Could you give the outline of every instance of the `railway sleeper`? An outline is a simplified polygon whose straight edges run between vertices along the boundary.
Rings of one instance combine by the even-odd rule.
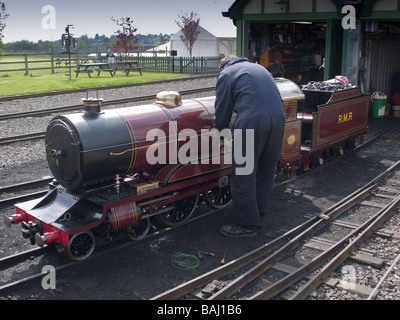
[[[363,252],[363,250],[361,250],[361,251],[353,253],[350,257],[351,260],[361,263],[370,265],[376,268],[382,269],[383,268],[385,264],[385,260],[373,256],[371,253],[367,252]],[[334,243],[324,242],[320,241],[317,239],[312,239],[312,240],[305,244],[305,247],[313,249],[320,251],[324,251],[329,249]]]
[[[344,290],[350,293],[358,295],[362,297],[369,297],[373,290],[371,287],[363,285],[356,284],[345,280],[332,277],[329,277],[322,282],[322,283],[329,287],[333,289]],[[271,267],[274,269],[274,270],[289,274],[295,272],[296,268],[282,263],[278,263]],[[295,290],[289,289],[280,294],[280,298],[285,300],[289,300],[296,292]],[[305,279],[310,280],[312,276],[306,276]]]

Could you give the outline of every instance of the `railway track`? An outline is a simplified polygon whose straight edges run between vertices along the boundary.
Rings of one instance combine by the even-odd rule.
[[[400,202],[400,196],[393,194],[393,185],[400,176],[400,161],[399,161],[355,192],[337,203],[318,215],[310,217],[307,221],[270,242],[249,253],[203,275],[154,297],[153,300],[179,299],[191,295],[189,299],[202,299],[215,300],[226,299],[233,296],[242,299],[268,299],[285,297],[289,299],[306,299],[311,292],[320,284],[333,282],[329,275],[346,259],[356,256],[360,259],[365,259],[365,254],[360,253],[354,254],[363,241],[374,232],[390,215]],[[118,240],[110,246],[102,246],[97,249],[90,258],[82,262],[59,263],[54,270],[58,272],[101,257],[124,248],[132,246],[140,242],[123,242],[118,244]],[[8,257],[0,259],[0,269],[4,274],[9,267],[16,268],[18,263],[42,257],[50,247],[42,249],[33,249]],[[310,247],[322,251],[301,267],[296,268],[282,262],[285,256],[290,255]],[[0,285],[0,292],[7,292],[14,289],[23,284],[42,279],[44,275],[41,269],[37,268],[35,272],[19,272],[23,276]],[[167,228],[150,233],[143,241],[150,240],[161,236],[166,233],[217,213],[219,210],[211,210],[177,227]],[[361,206],[369,208],[370,212],[367,219],[357,225],[346,222],[345,216],[358,211],[354,209]],[[350,230],[344,237],[334,242],[324,239],[323,232],[325,228],[329,234],[331,226],[339,226]],[[203,293],[204,288],[223,278],[236,278],[219,291]],[[254,285],[255,281],[261,282],[264,287],[267,282],[266,288],[249,296],[241,297],[235,296],[249,284],[259,288],[260,284]],[[287,274],[274,282],[270,282],[265,274],[270,271]],[[291,287],[300,281],[304,282],[297,291]],[[11,190],[19,187],[10,185]],[[31,184],[40,183],[39,180]],[[319,269],[318,274],[313,272]]]
[[[0,205],[5,205],[18,202],[32,197],[39,197],[43,195],[47,192],[48,188],[44,189],[48,183],[54,179],[51,177],[46,177],[38,180],[24,182],[8,186],[0,187]],[[34,189],[34,191],[29,192],[29,191]],[[26,192],[21,193],[22,190]],[[40,189],[39,191],[36,189]]]
[[[356,191],[317,216],[311,217],[304,223],[274,240],[245,255],[194,279],[153,297],[153,300],[179,299],[184,297],[188,299],[202,299],[215,300],[226,299],[233,296],[237,299],[263,299],[282,298],[282,294],[286,294],[286,299],[305,299],[321,284],[332,274],[347,258],[354,258],[358,247],[387,220],[400,203],[400,196],[397,191],[389,187],[398,180],[400,173],[400,161]],[[325,249],[321,248],[300,267],[292,266],[281,262],[287,255],[292,256],[303,250],[309,250],[310,242],[325,242]],[[361,211],[361,208],[368,208],[368,217],[355,226],[345,222],[346,217]],[[347,229],[344,235],[334,242],[326,240],[317,240],[324,238],[324,234],[331,232],[331,228],[336,226]],[[254,293],[251,287],[247,292],[251,294],[242,298],[239,292],[249,284],[254,288],[266,287]],[[277,271],[284,275],[273,281],[266,273]],[[221,289],[215,283],[223,284]],[[297,283],[296,291],[292,288]],[[236,279],[231,281],[225,280],[230,278]],[[397,178],[391,179],[394,174]]]
[[[264,259],[265,256],[277,250],[279,251],[283,246],[288,245],[287,251],[296,247],[305,239],[303,238],[297,238],[309,229],[316,223],[318,222],[322,228],[327,223],[331,222],[335,213],[330,214],[330,212],[336,212],[336,207],[340,207],[337,210],[344,210],[340,203],[331,208],[318,217],[312,217],[305,223],[299,226],[293,230],[289,231],[277,239],[256,250],[248,255],[248,261],[254,264],[254,259]],[[14,288],[19,285],[42,278],[44,275],[39,269],[36,274],[32,275],[32,274],[24,278],[18,279],[8,284],[1,285],[0,289],[6,290]],[[279,263],[280,257],[274,257],[271,265],[268,269],[283,272],[291,271],[292,273],[297,272],[285,264]],[[227,270],[223,268],[228,266],[233,269],[229,272],[236,272],[237,268],[242,268],[246,264],[242,261],[236,263],[237,258],[234,265],[229,264],[229,263],[222,267],[218,277],[229,275],[229,273],[225,274]],[[88,261],[125,247],[134,245],[135,243],[130,242],[128,243],[124,243],[120,246],[113,248],[108,251],[95,252],[95,253]],[[382,180],[389,173],[385,173],[374,180],[370,186],[366,195],[377,187],[377,183]],[[14,258],[14,260],[23,260],[30,259],[36,255],[28,252],[21,255],[22,258]],[[211,299],[214,294],[208,297],[202,297],[200,291],[203,289],[198,289],[194,294],[195,299],[204,299],[206,298]],[[61,265],[55,270],[60,271],[77,265],[77,263],[73,263],[69,264]],[[375,137],[386,136],[390,136],[390,130],[385,130]],[[328,241],[321,241],[320,235],[318,238],[314,238],[312,242],[325,242],[325,246]],[[164,233],[157,232],[149,234],[149,237],[155,237]],[[213,297],[213,299],[224,299],[224,294],[219,293],[222,295]],[[162,297],[161,295],[154,298],[168,299],[171,297]],[[322,215],[327,215],[331,219],[324,219]],[[3,270],[2,268],[3,258],[0,262],[0,269]],[[311,276],[305,274],[305,278],[311,279]],[[39,255],[43,255],[44,252],[37,251]],[[258,299],[258,297],[245,297],[248,298]],[[342,205],[345,206],[350,205],[343,202]],[[10,265],[11,263],[9,259],[6,264]],[[172,298],[177,300],[180,296]],[[187,223],[192,223],[192,220]],[[330,243],[331,247],[334,244]],[[392,171],[396,169],[391,168]],[[34,249],[35,251],[41,249]],[[372,142],[375,139],[371,139]],[[165,232],[171,229],[167,229]],[[309,237],[307,235],[303,237]],[[210,283],[213,280],[209,280]],[[199,288],[198,285],[195,287]],[[5,189],[0,189],[1,191]]]
[[[44,116],[49,115],[56,113],[70,112],[78,110],[82,110],[82,104],[77,105],[73,105],[42,110],[37,110],[28,112],[24,112],[11,114],[0,115],[0,121],[4,120],[3,121],[21,118],[30,117]],[[0,145],[5,145],[23,141],[27,141],[45,138],[45,131],[41,132],[29,133],[27,134],[0,138]],[[101,106],[109,106],[118,105],[126,103],[131,103],[152,100],[154,100],[156,96],[151,94],[150,96],[146,96],[127,98],[114,100],[104,101]],[[198,89],[181,91],[181,95],[184,96],[202,93],[215,90],[215,87],[207,87]]]
[[[69,112],[78,110],[82,110],[82,104],[78,104],[74,105],[66,106],[44,109],[45,110],[36,110],[32,111],[9,114],[0,115],[0,121],[15,119],[20,118],[40,116],[49,115],[55,113]],[[149,100],[154,100],[156,97],[156,95],[150,95],[146,96],[134,97],[127,98],[104,101],[101,106],[108,106],[127,103],[139,102]],[[215,87],[208,87],[182,91],[179,93],[183,96],[196,94],[215,90]]]
[[[28,267],[21,265],[27,260],[42,259],[44,254],[53,251],[55,251],[53,246],[46,246],[43,248],[36,248],[5,257],[0,258],[0,271],[4,274],[11,273],[7,270],[18,269],[20,275],[16,280],[14,275],[11,276],[9,280],[0,282],[0,296],[6,292],[16,289],[20,286],[28,283],[42,279],[45,275],[42,271],[42,268]],[[117,239],[110,243],[104,243],[96,248],[94,252],[90,257],[83,261],[65,261],[64,259],[60,262],[59,258],[57,265],[52,264],[56,273],[100,258],[105,255],[136,245],[144,241],[148,241],[155,238],[160,237],[179,228],[181,228],[190,224],[218,213],[219,209],[213,209],[201,213],[194,217],[174,227],[165,227],[159,230],[153,225],[152,231],[146,237],[139,241],[129,241],[121,239]]]
[[[0,138],[0,145],[4,145],[18,142],[34,140],[39,139],[44,139],[45,137],[45,132],[37,132],[39,133],[35,133],[23,135],[14,136],[10,137]]]

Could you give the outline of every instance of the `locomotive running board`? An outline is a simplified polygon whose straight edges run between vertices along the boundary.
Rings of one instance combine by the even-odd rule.
[[[43,197],[36,200],[24,202],[16,205],[17,212],[18,212],[29,217],[28,221],[34,221],[39,220],[48,225],[56,228],[64,232],[68,232],[76,229],[78,225],[80,227],[92,224],[101,218],[101,207],[92,202],[86,198],[70,192],[59,186],[51,190]]]

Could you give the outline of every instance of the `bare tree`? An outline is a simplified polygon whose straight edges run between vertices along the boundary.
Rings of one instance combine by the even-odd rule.
[[[9,15],[6,12],[5,2],[0,1],[0,55],[2,52],[3,44],[2,39],[4,38],[3,31],[5,29],[6,25],[4,22]]]
[[[120,53],[124,53],[126,54],[134,51],[136,44],[138,40],[134,33],[138,30],[133,25],[133,21],[130,17],[115,19],[112,16],[111,20],[120,27],[123,28],[115,32],[117,37],[116,43],[113,47],[114,51]]]
[[[180,37],[182,41],[188,50],[191,58],[192,54],[193,47],[198,38],[199,33],[200,35],[200,30],[199,26],[200,22],[200,18],[198,14],[193,12],[193,10],[190,14],[181,12],[178,15],[179,20],[175,21],[183,33]]]

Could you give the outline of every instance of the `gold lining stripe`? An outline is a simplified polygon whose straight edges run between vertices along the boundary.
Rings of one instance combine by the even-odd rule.
[[[132,145],[132,149],[128,150],[131,151],[132,151],[132,155],[130,164],[126,173],[125,174],[125,175],[129,173],[134,166],[135,164],[137,155],[135,146],[136,142],[136,138],[132,127],[131,125],[125,117],[119,114],[118,114],[125,124],[127,128],[130,135]]]
[[[179,144],[179,140],[178,138],[179,134],[177,124],[177,122],[166,108],[160,105],[157,105],[167,116],[173,124],[176,134],[176,152],[173,158],[172,159],[176,159],[176,162],[178,158]],[[169,140],[167,145],[169,146]],[[169,138],[170,138],[169,134],[168,137]],[[171,157],[169,158],[171,159]]]

